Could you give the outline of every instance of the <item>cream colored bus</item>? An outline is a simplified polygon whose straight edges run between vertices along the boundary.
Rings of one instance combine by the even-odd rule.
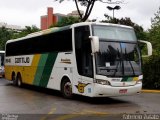
[[[85,22],[83,23],[77,23],[70,26],[63,27],[54,29],[50,29],[29,35],[25,37],[14,40],[9,40],[6,44],[5,71],[6,79],[13,81],[14,85],[20,86],[23,84],[28,84],[61,91],[65,97],[70,97],[75,94],[92,97],[100,97],[113,96],[130,95],[135,94],[140,92],[142,87],[142,82],[143,76],[142,71],[141,54],[136,36],[133,28],[128,26],[103,23]],[[145,41],[139,41],[147,44],[148,50],[148,55],[152,55],[152,48],[150,43]]]

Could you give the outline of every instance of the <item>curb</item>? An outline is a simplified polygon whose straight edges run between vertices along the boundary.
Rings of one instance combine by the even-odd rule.
[[[142,93],[160,93],[160,90],[141,90]]]

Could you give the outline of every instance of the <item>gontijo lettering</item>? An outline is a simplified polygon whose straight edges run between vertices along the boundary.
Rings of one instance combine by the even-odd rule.
[[[28,57],[17,57],[19,58],[15,58],[15,63],[30,63],[30,58]]]
[[[6,59],[6,63],[11,63],[11,59],[9,58],[10,59]]]

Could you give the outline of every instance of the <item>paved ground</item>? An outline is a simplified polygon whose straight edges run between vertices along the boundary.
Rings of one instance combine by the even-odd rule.
[[[160,119],[160,93],[144,93],[137,95],[120,97],[100,98],[96,98],[92,99],[87,97],[76,96],[71,100],[63,98],[59,92],[51,90],[38,88],[39,87],[26,86],[23,88],[19,88],[14,86],[9,82],[1,78],[0,81],[0,112],[1,113],[0,119],[6,120],[3,118],[10,117],[17,118],[22,120],[25,118],[31,120],[68,120],[102,120],[111,119],[111,118],[116,120],[123,119],[137,118],[141,119],[141,117],[145,118],[149,120],[149,116],[144,116],[150,114],[151,114],[153,119],[155,116],[154,120]],[[126,116],[129,115],[131,116]]]

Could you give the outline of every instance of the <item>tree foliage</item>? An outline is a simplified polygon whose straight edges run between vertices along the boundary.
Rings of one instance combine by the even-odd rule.
[[[155,17],[151,19],[151,23],[152,23],[151,27],[152,29],[156,27],[159,27],[160,25],[160,6],[159,9],[155,14],[154,13]]]
[[[103,3],[110,4],[120,4],[124,2],[124,0],[73,0],[75,3],[77,10],[79,14],[80,19],[82,22],[86,21],[91,13],[92,10],[95,4],[95,2],[99,2],[98,1]],[[80,11],[79,4],[78,4],[79,2],[81,6],[85,6],[86,8],[85,13],[84,11],[84,15],[82,15]],[[54,1],[59,1],[60,3],[64,1],[65,0],[56,0]]]
[[[160,7],[159,10],[155,13],[155,17],[151,20],[152,26],[151,24],[151,29],[149,30],[149,34],[148,39],[151,41],[153,49],[153,55],[148,59],[144,59],[143,71],[144,75],[143,87],[149,89],[147,88],[152,89],[159,89],[160,91]]]
[[[29,27],[31,26],[27,26],[21,31],[17,31],[10,29],[4,28],[6,27],[1,27],[0,30],[0,50],[4,50],[5,49],[5,45],[7,41],[7,40],[14,39],[26,36],[28,34],[39,31],[39,29],[35,26],[33,26]]]
[[[160,91],[160,54],[158,55],[154,53],[152,56],[147,59],[143,60],[143,77],[144,75],[143,84],[143,88],[150,89],[159,89]]]
[[[5,49],[5,45],[6,41],[12,38],[13,32],[14,31],[9,31],[7,28],[3,27],[1,27],[0,30],[0,50],[4,50]]]
[[[39,31],[40,31],[40,29],[33,25],[31,26],[25,26],[25,28],[20,32],[15,32],[13,36],[12,35],[12,39],[14,39],[18,38],[23,37],[31,33],[33,33]]]
[[[159,53],[160,51],[160,6],[159,9],[155,14],[155,17],[151,19],[151,24],[152,22],[151,29],[149,31],[150,35],[149,33],[149,38],[152,43],[154,50],[154,52]]]
[[[70,25],[74,23],[76,23],[80,22],[80,19],[77,17],[70,16],[68,17],[61,18],[63,19],[57,23],[50,26],[50,28],[53,27],[60,27]]]

